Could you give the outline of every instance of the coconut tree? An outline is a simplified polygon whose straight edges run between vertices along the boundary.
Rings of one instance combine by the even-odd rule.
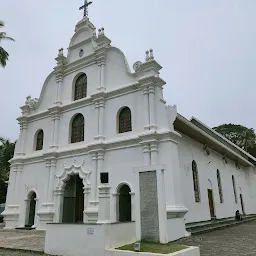
[[[6,201],[5,200],[7,189],[6,181],[8,180],[10,169],[10,165],[9,161],[13,156],[15,147],[15,143],[13,143],[8,140],[1,137],[0,138],[0,203],[4,203]]]
[[[4,48],[0,46],[0,65],[3,67],[7,66],[6,65],[6,61],[7,61],[9,56],[8,52],[4,50]],[[9,38],[5,32],[0,32],[0,45],[2,40],[9,40],[14,41],[14,39],[10,37]],[[0,21],[0,28],[4,27],[4,22],[2,21]]]

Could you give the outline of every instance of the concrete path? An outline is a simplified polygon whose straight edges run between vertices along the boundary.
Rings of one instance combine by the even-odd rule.
[[[256,221],[254,221],[232,227],[204,234],[194,236],[180,240],[178,243],[186,245],[200,246],[201,256],[256,256]],[[39,253],[43,251],[45,233],[38,231],[22,231],[18,230],[8,231],[4,231],[0,229],[0,256],[35,256],[40,255]],[[3,247],[17,249],[33,250],[37,252],[31,252],[13,251],[2,249]]]
[[[199,246],[200,248],[201,256],[256,256],[256,221],[248,222],[243,224],[220,230],[215,231],[208,233],[193,236],[180,240],[179,243],[187,245]]]
[[[6,231],[0,229],[0,248],[4,248],[21,249],[43,252],[44,248],[44,242],[45,232],[37,231],[16,230]]]

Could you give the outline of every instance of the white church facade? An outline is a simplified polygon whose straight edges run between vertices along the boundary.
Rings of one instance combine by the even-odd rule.
[[[188,120],[177,113],[176,106],[167,106],[163,96],[163,87],[165,83],[160,76],[161,67],[154,58],[153,51],[147,51],[145,61],[135,63],[131,72],[123,52],[112,46],[110,39],[106,36],[103,28],[97,32],[94,26],[86,16],[77,25],[69,46],[67,57],[61,48],[56,59],[57,65],[45,81],[39,99],[28,97],[22,109],[22,116],[18,118],[20,126],[20,136],[16,144],[14,157],[11,161],[11,169],[4,217],[6,229],[28,227],[45,230],[48,223],[86,223],[90,225],[104,223],[133,223],[130,231],[135,240],[146,239],[148,235],[161,242],[173,241],[186,235],[185,224],[234,216],[236,210],[249,214],[256,214],[256,171],[254,163],[256,159],[194,118]]]

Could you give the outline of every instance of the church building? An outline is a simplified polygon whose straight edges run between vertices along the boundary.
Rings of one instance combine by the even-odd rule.
[[[167,85],[160,75],[161,66],[156,60],[152,49],[146,51],[145,60],[136,62],[131,70],[123,52],[112,45],[103,28],[97,30],[86,15],[77,25],[69,45],[67,55],[60,49],[56,58],[56,66],[46,79],[38,99],[28,96],[25,103],[21,108],[22,114],[18,119],[20,126],[20,135],[16,145],[14,157],[10,162],[11,166],[4,218],[6,229],[29,227],[44,230],[53,223],[52,227],[58,227],[57,223],[82,223],[94,226],[96,231],[98,225],[119,223],[127,226],[123,235],[130,235],[129,241],[148,240],[159,241],[164,243],[178,239],[187,235],[186,224],[230,217],[238,210],[245,214],[256,214],[256,179],[255,158],[195,118],[189,120],[178,114],[176,106],[167,105],[163,93],[163,87]],[[88,235],[94,231],[87,229]]]

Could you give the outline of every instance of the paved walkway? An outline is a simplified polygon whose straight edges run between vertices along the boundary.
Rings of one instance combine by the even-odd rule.
[[[254,221],[224,229],[211,232],[199,235],[192,236],[181,240],[179,243],[187,245],[192,245],[200,247],[201,256],[256,256],[256,221]]]
[[[180,244],[200,246],[201,256],[256,256],[256,221],[253,221],[240,225],[208,233],[185,238],[179,241]],[[0,252],[0,256],[38,256],[43,250],[45,233],[37,231],[22,231],[18,230],[8,231],[4,231],[0,229]],[[1,248],[1,247],[25,249],[37,251],[39,253],[34,252],[8,251]]]
[[[9,231],[5,231],[1,229],[0,230],[0,248],[4,248],[21,249],[43,252],[44,246],[44,241],[45,233],[40,231],[13,230]],[[1,251],[0,254],[1,256]]]

